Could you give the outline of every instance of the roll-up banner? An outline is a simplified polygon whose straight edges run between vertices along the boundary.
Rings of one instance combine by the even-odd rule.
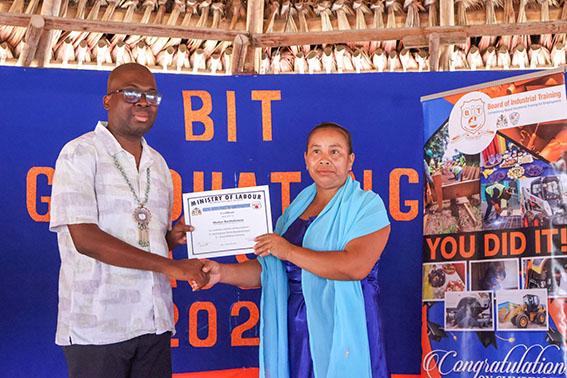
[[[431,378],[445,377],[504,378],[546,378],[567,377],[567,106],[563,71],[547,71],[488,83],[423,97],[424,123],[424,191],[422,297],[422,375]]]

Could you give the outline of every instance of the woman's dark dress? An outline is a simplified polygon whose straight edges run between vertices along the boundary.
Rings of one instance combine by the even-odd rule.
[[[288,334],[290,373],[290,378],[309,378],[314,377],[313,368],[309,346],[309,338],[305,303],[301,285],[301,269],[290,262],[284,262],[287,274],[290,291],[288,302]],[[389,378],[386,362],[381,321],[378,304],[379,288],[377,282],[377,265],[375,265],[367,277],[361,281],[365,305],[372,372],[372,378]],[[288,242],[301,247],[306,230],[315,218],[306,220],[298,218],[290,226],[283,236]]]

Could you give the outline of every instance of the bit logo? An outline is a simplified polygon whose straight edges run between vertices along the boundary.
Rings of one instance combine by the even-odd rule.
[[[461,152],[467,154],[474,154],[479,153],[487,147],[493,139],[496,133],[496,129],[487,115],[488,104],[491,102],[491,98],[487,95],[481,92],[471,92],[460,98],[454,106],[449,117],[449,145]]]
[[[480,99],[473,99],[469,101],[464,101],[461,107],[461,126],[464,131],[471,134],[476,134],[482,130],[485,125],[486,120],[485,115],[485,103]]]

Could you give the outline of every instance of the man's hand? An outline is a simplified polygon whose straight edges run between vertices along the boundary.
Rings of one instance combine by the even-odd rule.
[[[169,267],[166,272],[166,274],[175,279],[188,281],[193,290],[193,291],[197,290],[206,285],[209,279],[207,275],[202,271],[203,263],[196,259],[187,259],[183,260],[172,260]]]
[[[503,209],[502,208],[500,204],[501,203],[496,203],[495,205],[494,203],[494,208],[497,214],[501,214]]]
[[[190,225],[186,225],[184,221],[184,217],[182,215],[181,218],[166,235],[166,238],[169,250],[172,250],[179,245],[187,244],[187,240],[186,233],[191,232],[195,229]]]
[[[258,261],[254,259],[246,261],[242,263],[228,264],[219,263],[215,261],[206,259],[199,260],[203,263],[202,271],[208,275],[209,281],[201,289],[210,289],[218,283],[222,283],[239,287],[239,288],[248,289],[256,288],[260,287],[261,281],[261,267]]]
[[[202,271],[207,274],[209,279],[207,284],[201,288],[203,289],[209,289],[216,285],[221,279],[221,266],[218,262],[206,259],[199,260],[203,263],[202,267]]]

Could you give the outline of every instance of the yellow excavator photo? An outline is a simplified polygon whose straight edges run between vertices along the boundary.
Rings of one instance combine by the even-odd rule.
[[[523,295],[523,304],[510,304],[507,309],[503,308],[500,308],[499,313],[500,321],[510,321],[516,328],[527,328],[530,322],[540,325],[545,325],[547,321],[547,312],[544,306],[540,304],[540,300],[537,295],[529,294]]]

